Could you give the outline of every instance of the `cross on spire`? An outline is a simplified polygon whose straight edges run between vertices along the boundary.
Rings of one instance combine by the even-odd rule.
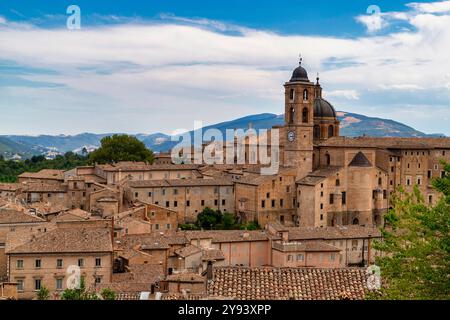
[[[316,76],[317,83],[315,84],[319,84],[319,72],[317,72],[317,78]]]

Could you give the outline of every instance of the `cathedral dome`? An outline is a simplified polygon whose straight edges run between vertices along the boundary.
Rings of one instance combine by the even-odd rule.
[[[298,81],[309,81],[308,77],[307,72],[300,64],[293,72],[290,80],[291,82]]]
[[[314,117],[331,117],[336,118],[336,113],[334,108],[329,102],[322,98],[316,98],[314,102]]]

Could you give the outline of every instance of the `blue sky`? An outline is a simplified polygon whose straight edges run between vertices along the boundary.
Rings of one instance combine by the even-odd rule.
[[[193,1],[157,0],[135,1],[67,1],[38,0],[32,1],[0,2],[0,113],[3,119],[0,134],[71,134],[83,132],[112,132],[149,133],[157,131],[168,133],[176,129],[191,129],[194,120],[202,120],[205,125],[251,114],[266,112],[283,113],[283,82],[288,79],[301,51],[311,80],[319,72],[326,97],[337,109],[397,120],[425,132],[450,134],[450,62],[448,56],[450,48],[450,1],[430,2],[390,1],[252,1]],[[81,8],[81,30],[66,29],[66,9],[73,3]],[[366,13],[370,5],[378,6],[380,14]]]

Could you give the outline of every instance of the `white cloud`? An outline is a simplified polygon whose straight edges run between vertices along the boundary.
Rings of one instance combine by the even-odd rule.
[[[34,118],[19,110],[25,110],[29,103],[42,110],[55,109],[62,116],[56,121],[48,114],[30,130],[78,131],[132,131],[150,132],[158,130],[168,132],[179,127],[187,127],[194,119],[210,123],[253,113],[270,112],[283,113],[283,82],[289,79],[291,70],[296,67],[298,52],[302,53],[311,80],[316,71],[320,71],[325,96],[346,99],[346,106],[334,105],[340,110],[361,107],[355,101],[362,101],[366,90],[385,90],[412,91],[439,87],[448,92],[444,76],[450,69],[450,15],[426,13],[412,8],[412,12],[383,12],[385,19],[404,19],[413,29],[376,36],[366,36],[354,39],[316,36],[282,35],[266,31],[246,29],[204,19],[192,20],[171,16],[158,23],[127,23],[86,28],[80,30],[46,29],[28,25],[0,25],[0,60],[12,61],[20,66],[52,70],[52,73],[29,73],[21,78],[35,82],[58,83],[61,87],[36,90],[24,87],[0,87],[0,109],[10,111],[9,118],[15,112],[20,112],[20,117],[30,117],[30,123]],[[1,128],[3,134],[14,130],[14,122],[9,121]],[[74,113],[83,109],[82,116]],[[223,34],[224,29],[234,34]],[[336,65],[329,68],[330,61]]]
[[[450,1],[440,1],[442,2],[422,3],[410,3],[406,5],[422,13],[441,13],[450,12]]]
[[[326,92],[326,97],[340,97],[344,98],[348,100],[359,100],[359,93],[355,90],[333,90],[335,91]]]

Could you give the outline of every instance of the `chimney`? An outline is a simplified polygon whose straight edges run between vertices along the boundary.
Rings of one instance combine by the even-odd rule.
[[[207,279],[208,281],[213,280],[213,266],[212,261],[208,261],[207,266],[206,273]]]

